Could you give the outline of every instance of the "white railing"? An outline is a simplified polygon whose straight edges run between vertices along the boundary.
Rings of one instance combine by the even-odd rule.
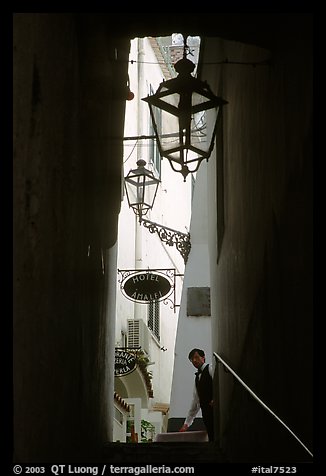
[[[262,407],[266,409],[269,413],[281,423],[286,429],[301,445],[309,454],[313,458],[313,454],[286,424],[267,406],[250,388],[223,359],[215,352],[213,352],[214,357],[229,371],[254,398],[259,402]]]

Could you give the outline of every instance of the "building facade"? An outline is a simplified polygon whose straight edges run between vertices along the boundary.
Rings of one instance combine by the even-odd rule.
[[[115,347],[131,353],[137,357],[137,364],[135,370],[127,376],[115,376],[115,390],[132,408],[133,415],[132,420],[134,425],[139,443],[146,429],[141,427],[153,425],[151,439],[168,427],[166,418],[170,403],[170,397],[174,359],[174,350],[185,265],[185,258],[176,247],[160,237],[157,231],[152,232],[149,225],[163,226],[169,235],[174,235],[174,231],[187,235],[189,229],[192,200],[192,190],[194,178],[190,176],[185,183],[182,176],[173,172],[168,162],[161,159],[156,143],[148,106],[142,99],[156,91],[160,83],[176,74],[173,70],[160,39],[152,38],[135,38],[131,43],[129,73],[129,88],[135,97],[126,103],[124,154],[124,176],[128,175],[129,170],[137,168],[137,161],[141,159],[146,161],[146,166],[160,181],[153,208],[143,218],[146,222],[139,223],[139,218],[128,205],[128,200],[124,192],[119,220],[118,241]],[[130,298],[122,291],[130,273],[134,274],[134,280],[142,279],[149,272],[153,272],[152,278],[158,273],[170,283],[171,289],[164,298],[142,301],[135,296]],[[163,40],[167,48],[172,45],[170,37]],[[134,438],[128,430],[126,440],[131,442]]]

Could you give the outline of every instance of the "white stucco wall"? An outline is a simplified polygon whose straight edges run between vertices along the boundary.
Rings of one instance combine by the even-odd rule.
[[[198,170],[194,189],[191,224],[190,228],[191,242],[191,250],[186,268],[178,325],[175,350],[175,357],[171,396],[171,402],[169,418],[185,418],[190,407],[194,381],[194,374],[195,370],[188,358],[189,351],[195,347],[203,349],[206,355],[206,362],[212,363],[211,324],[211,317],[206,316],[196,317],[187,316],[187,287],[210,287],[209,259],[207,238],[208,226],[207,201],[207,164],[203,162]]]
[[[121,205],[118,234],[118,269],[175,269],[175,274],[183,274],[185,266],[183,258],[175,246],[169,246],[160,239],[156,233],[150,233],[148,229],[138,223],[138,219],[128,205],[126,196],[124,196]],[[131,41],[130,59],[140,61],[131,65],[129,69],[130,89],[135,95],[134,99],[126,102],[125,137],[148,135],[150,130],[148,105],[140,99],[149,95],[150,83],[155,91],[164,78],[148,39],[139,39]],[[160,341],[153,337],[149,330],[149,358],[151,363],[147,370],[152,373],[153,398],[151,404],[157,402],[169,404],[171,390],[174,361],[174,350],[179,308],[173,309],[173,302],[180,304],[183,276],[177,276],[176,281],[175,297],[172,293],[167,304],[160,302]],[[191,176],[184,182],[182,175],[173,171],[168,161],[164,158],[161,162],[161,178],[154,206],[145,217],[148,220],[184,233],[189,231],[191,212]],[[147,326],[148,314],[148,305],[133,302],[123,295],[118,281],[117,292],[115,346],[125,346],[121,332],[127,333],[127,319],[142,319]],[[124,154],[124,177],[132,169],[137,168],[136,162],[141,158],[147,162],[146,168],[150,168],[148,140],[135,140],[125,141]],[[142,411],[155,426],[158,433],[163,424],[161,412],[148,411],[144,406],[146,400],[142,399]],[[128,380],[132,381],[131,374],[120,380],[125,385],[116,385],[127,395],[122,395],[125,400],[134,397],[132,385],[128,385]],[[120,273],[118,279],[122,278]]]

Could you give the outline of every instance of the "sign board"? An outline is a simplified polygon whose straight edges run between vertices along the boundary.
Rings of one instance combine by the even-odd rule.
[[[117,350],[116,348],[115,353],[115,376],[122,376],[127,375],[135,370],[136,366],[136,360],[135,356],[128,352],[121,350]]]
[[[124,282],[122,289],[127,298],[128,298],[139,303],[148,303],[152,301],[159,301],[163,299],[172,292],[172,287],[171,283],[167,277],[157,272],[142,272],[140,273],[135,273],[128,277]]]

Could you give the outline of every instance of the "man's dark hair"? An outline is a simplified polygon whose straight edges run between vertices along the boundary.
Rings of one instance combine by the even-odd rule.
[[[205,357],[205,354],[203,350],[196,348],[192,349],[189,353],[188,358],[190,361],[196,352],[202,357]]]

